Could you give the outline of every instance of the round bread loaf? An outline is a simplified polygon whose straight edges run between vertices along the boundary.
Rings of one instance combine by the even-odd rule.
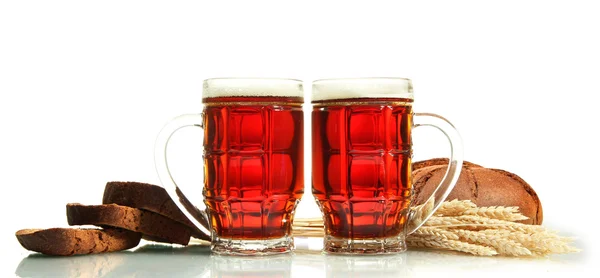
[[[514,206],[519,207],[520,212],[530,218],[519,222],[527,224],[541,224],[543,220],[543,213],[541,203],[536,193],[530,185],[517,175],[503,170],[487,168],[465,161],[460,175],[456,185],[446,200],[471,200],[478,206]],[[413,200],[417,205],[426,202],[445,174],[448,163],[447,159],[437,158],[413,163]]]

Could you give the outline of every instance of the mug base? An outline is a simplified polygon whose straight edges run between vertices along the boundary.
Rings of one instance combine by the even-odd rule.
[[[404,235],[374,239],[356,239],[342,238],[330,236],[325,236],[324,241],[324,246],[323,251],[328,254],[361,255],[366,255],[391,254],[395,254],[403,252],[407,249]]]
[[[272,239],[260,239],[256,240],[236,239],[231,239],[215,237],[212,239],[211,250],[214,254],[223,255],[234,255],[251,256],[274,255],[288,253],[294,249],[294,242],[292,237],[288,236],[282,238]]]

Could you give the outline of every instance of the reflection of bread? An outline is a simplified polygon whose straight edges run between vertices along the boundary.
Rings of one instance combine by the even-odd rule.
[[[205,277],[210,259],[210,246],[200,246],[192,245],[185,247],[175,245],[155,244],[146,244],[131,251],[107,253],[88,256],[53,257],[37,254],[32,254],[22,259],[15,272],[16,276],[37,278],[46,277],[150,277]]]
[[[141,234],[121,229],[110,228],[104,229],[88,229],[66,228],[53,228],[44,230],[38,229],[26,229],[17,231],[16,236],[21,245],[28,250],[50,255],[61,255],[63,256],[81,254],[87,254],[118,251],[128,249],[137,246],[141,238]]]
[[[450,194],[447,199],[470,200],[479,206],[515,206],[519,207],[521,213],[530,218],[519,222],[527,224],[541,224],[543,219],[543,215],[541,203],[536,193],[530,185],[518,176],[514,174],[503,170],[486,168],[469,162],[465,162],[456,185]],[[445,174],[448,163],[448,159],[433,159],[424,161],[416,162],[413,165],[414,198],[415,204],[421,204],[427,201]]]
[[[108,226],[121,228],[141,233],[148,236],[149,239],[185,245],[187,245],[190,239],[190,229],[184,225],[161,215],[151,212],[129,207],[112,204],[106,205],[97,205],[87,206],[79,204],[67,204],[67,217],[69,225],[87,225]]]
[[[19,277],[76,277],[87,278],[98,277],[113,277],[112,272],[121,265],[125,263],[125,254],[129,254],[129,252],[111,253],[99,254],[91,256],[50,257],[37,254],[30,255],[22,259],[14,273]]]
[[[202,239],[210,241],[210,238],[198,229],[179,209],[167,193],[163,187],[151,184],[136,182],[119,182],[115,181],[106,183],[102,204],[114,204],[147,210],[152,212],[157,213],[181,223],[185,225],[192,230],[192,236]],[[200,222],[208,226],[208,223],[204,217],[197,217]]]

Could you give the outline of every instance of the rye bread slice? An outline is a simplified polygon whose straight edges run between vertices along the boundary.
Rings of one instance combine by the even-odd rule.
[[[210,241],[210,237],[198,229],[175,204],[168,194],[165,189],[159,186],[151,184],[138,182],[128,182],[112,181],[106,183],[102,204],[114,204],[147,210],[167,217],[185,225],[190,228],[192,232],[192,236],[196,238]],[[206,219],[199,211],[194,215],[199,222],[207,226],[209,225]]]
[[[190,239],[191,233],[189,228],[182,224],[161,215],[151,212],[129,207],[112,204],[102,205],[92,205],[88,206],[80,204],[72,203],[67,205],[67,218],[69,225],[85,225],[108,226],[121,228],[141,233],[148,236],[153,240],[159,238],[161,242],[175,243],[183,245],[187,245]]]
[[[96,229],[70,228],[52,228],[48,229],[25,229],[17,231],[15,235],[22,246],[28,250],[48,255],[66,256],[82,254],[90,254],[119,251],[129,249],[138,245],[142,236],[141,233],[116,228]]]

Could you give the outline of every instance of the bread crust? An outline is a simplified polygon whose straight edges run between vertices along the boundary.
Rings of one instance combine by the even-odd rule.
[[[542,225],[543,217],[543,212],[541,202],[537,194],[530,185],[517,175],[504,170],[487,168],[469,162],[465,162],[456,185],[446,200],[470,200],[479,206],[515,206],[519,207],[521,213],[530,219],[519,221],[520,223]],[[415,162],[417,170],[413,172],[413,200],[415,204],[423,204],[441,181],[446,171],[448,159],[431,159],[433,160]]]

